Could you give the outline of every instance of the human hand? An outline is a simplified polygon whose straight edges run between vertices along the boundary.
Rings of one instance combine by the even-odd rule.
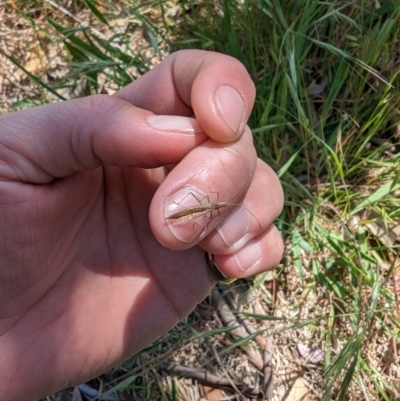
[[[88,380],[137,352],[171,328],[192,310],[209,292],[216,281],[205,265],[204,250],[214,254],[220,271],[231,277],[246,277],[274,267],[282,256],[282,242],[273,222],[282,209],[283,195],[278,179],[269,167],[256,158],[250,131],[245,126],[254,101],[254,86],[242,65],[228,56],[200,51],[182,51],[172,55],[150,72],[112,96],[101,95],[29,109],[0,117],[0,397],[2,401],[35,399],[65,387]],[[245,205],[234,209],[225,207],[207,216],[183,223],[166,219],[171,211],[197,201],[192,194],[210,196],[210,202],[228,201]]]

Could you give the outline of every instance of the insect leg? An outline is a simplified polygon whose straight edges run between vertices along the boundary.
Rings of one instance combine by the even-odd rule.
[[[182,201],[177,202],[173,201],[170,203],[173,203],[177,205],[180,205],[184,200],[190,196],[191,196],[200,204],[198,205],[202,205],[203,200],[209,196],[207,195],[206,194],[203,198],[199,199],[193,192],[191,192],[189,193],[180,200]]]
[[[210,194],[216,194],[216,202],[214,203],[219,203],[219,193],[217,190],[216,192],[212,191],[210,187],[209,186],[209,190]],[[221,210],[217,209],[218,215],[220,215],[220,211]],[[211,211],[210,213],[212,213]]]

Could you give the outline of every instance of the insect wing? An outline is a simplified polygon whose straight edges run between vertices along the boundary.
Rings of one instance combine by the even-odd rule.
[[[203,216],[204,216],[211,211],[208,209],[202,209],[204,210],[199,210],[195,211],[191,210],[186,210],[179,212],[173,214],[167,217],[167,219],[173,219],[175,220],[173,224],[177,225],[179,224],[183,224],[190,221]],[[199,209],[201,208],[196,208]]]
[[[225,207],[229,205],[229,202],[219,202],[217,203],[211,203],[199,206],[189,206],[185,208],[178,212],[166,217],[168,219],[173,219],[176,221],[172,224],[178,225],[176,224],[183,224],[190,221],[200,217],[204,218],[207,213],[210,213],[210,218],[213,211],[218,210]]]
[[[172,214],[166,217],[166,219],[178,219],[183,217],[190,216],[194,214],[208,212],[205,210],[205,206],[190,206],[185,208],[184,208],[178,212]]]

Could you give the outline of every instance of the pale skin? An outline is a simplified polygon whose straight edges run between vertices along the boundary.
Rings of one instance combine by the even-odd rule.
[[[274,172],[264,163],[257,159],[249,129],[245,128],[255,97],[254,86],[242,65],[234,59],[218,54],[199,51],[183,51],[171,55],[152,71],[111,97],[102,95],[29,109],[0,117],[0,397],[2,401],[35,400],[61,389],[88,380],[134,354],[171,328],[207,296],[216,280],[205,264],[204,251],[213,252],[220,271],[230,277],[246,277],[273,268],[280,260],[283,250],[282,241],[273,223],[281,211],[283,200],[282,189]],[[219,193],[219,201],[243,204],[257,218],[247,222],[246,216],[225,206],[208,224],[206,233],[193,237],[193,222],[172,230],[165,217],[169,202],[189,185],[206,194],[210,187]],[[229,104],[234,97],[230,88],[235,88],[242,103]],[[151,120],[152,114],[164,116]]]

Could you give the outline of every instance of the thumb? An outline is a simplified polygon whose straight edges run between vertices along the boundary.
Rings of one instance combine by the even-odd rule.
[[[37,107],[5,115],[0,118],[0,179],[15,180],[33,183],[47,183],[58,177],[64,177],[80,171],[93,169],[103,164],[151,168],[179,162],[187,153],[207,139],[206,135],[196,120],[192,118],[175,116],[157,116],[149,111],[137,108],[124,100],[104,95],[95,95],[80,99]]]

